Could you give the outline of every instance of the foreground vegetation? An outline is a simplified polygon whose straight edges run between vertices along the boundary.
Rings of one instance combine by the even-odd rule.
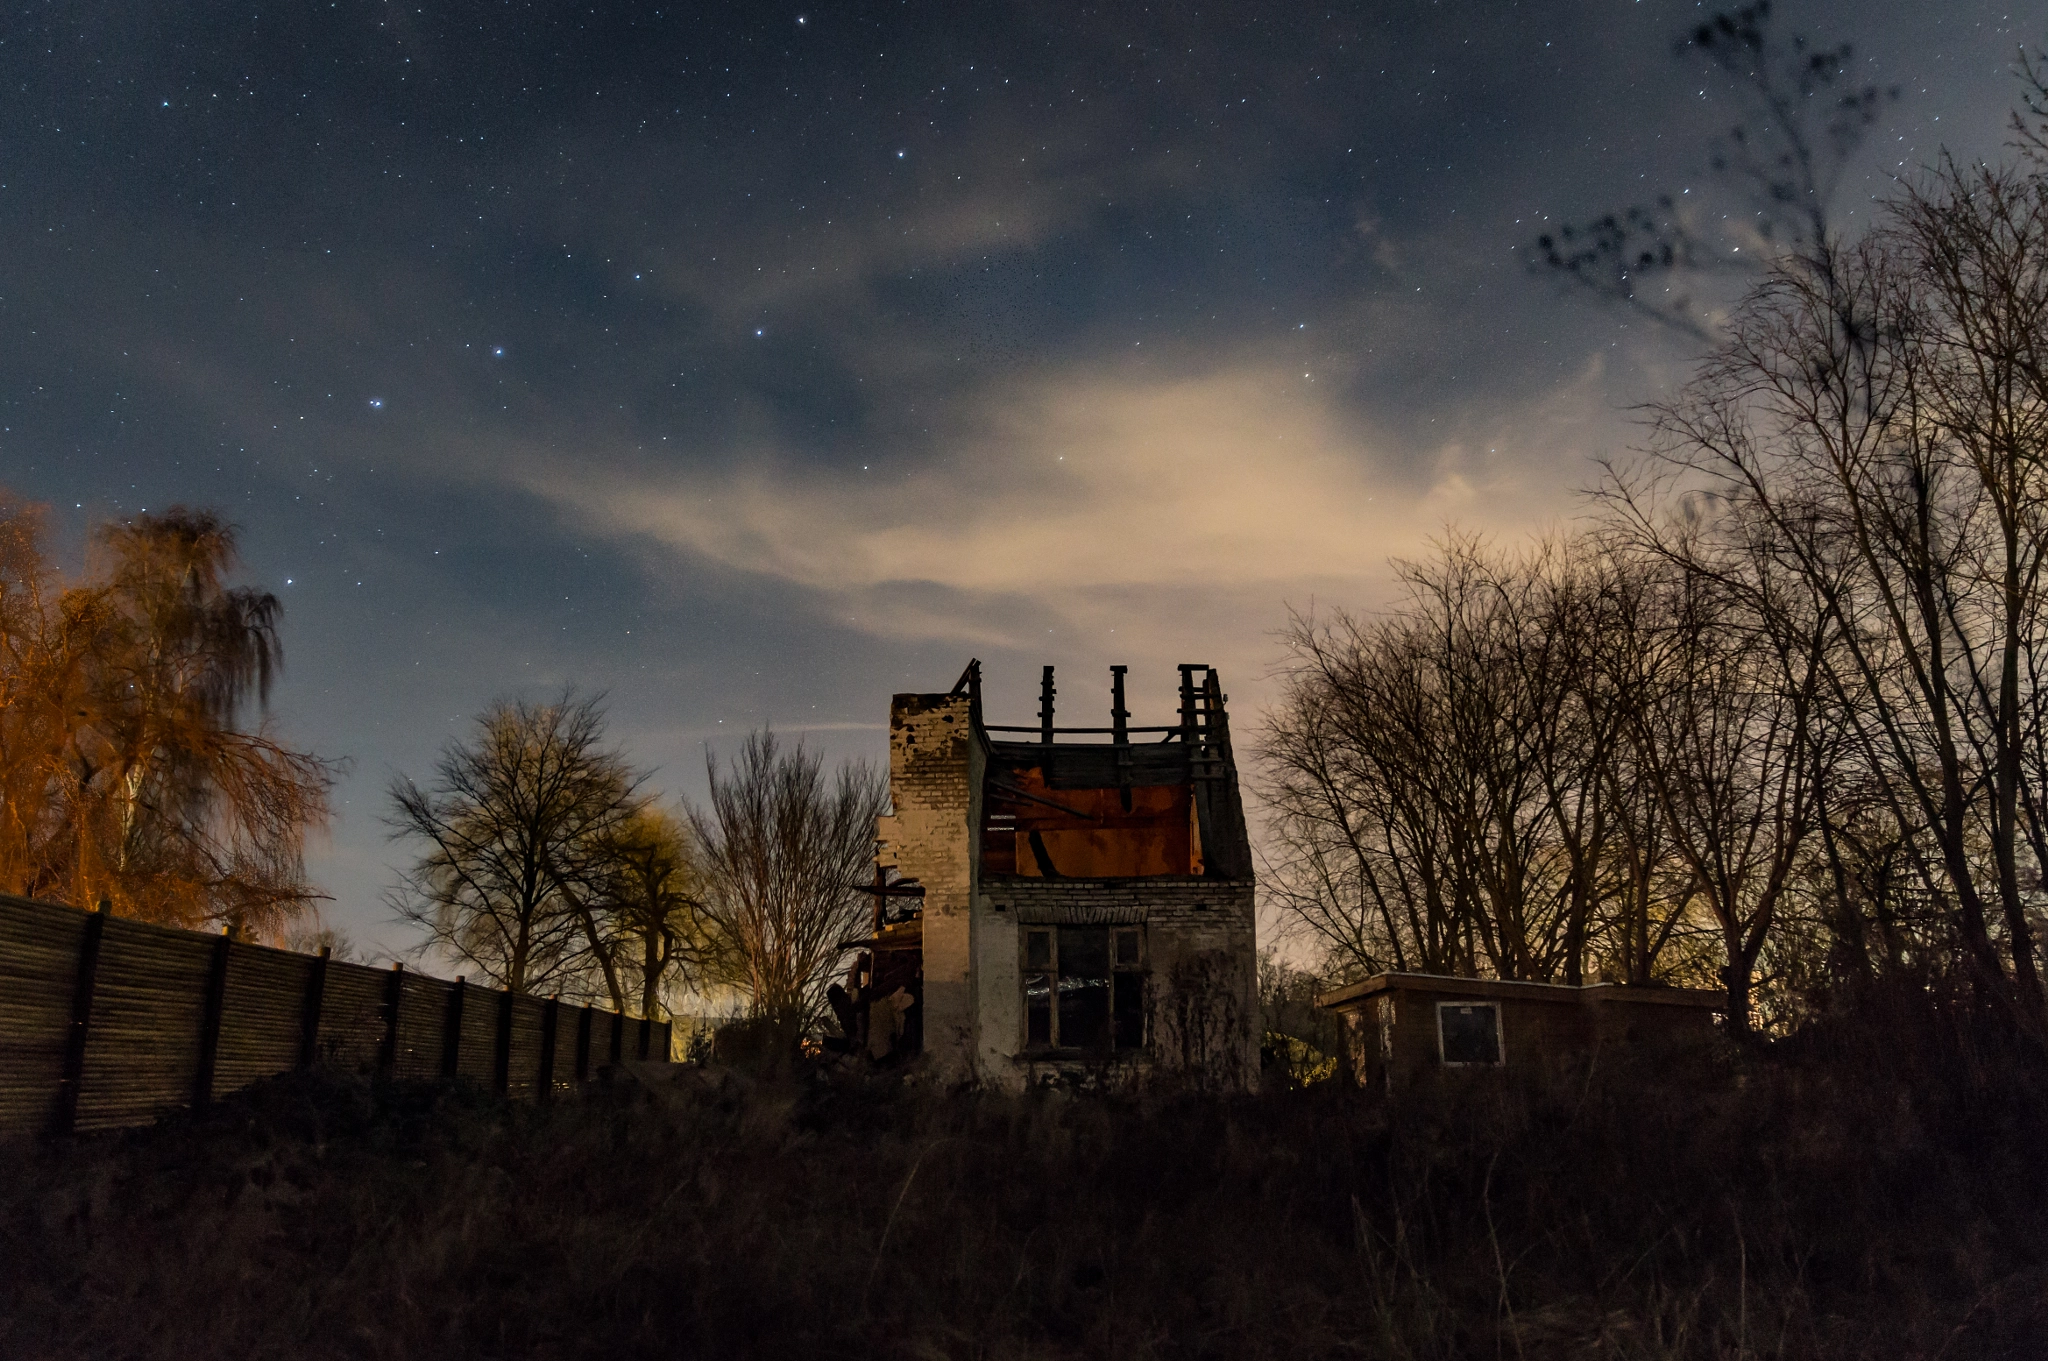
[[[669,1083],[626,1082],[551,1109],[505,1106],[468,1090],[369,1086],[326,1076],[283,1080],[205,1113],[127,1135],[17,1148],[0,1207],[0,1352],[17,1356],[608,1356],[650,1354],[772,1356],[2002,1357],[2026,1354],[2048,1327],[2048,1203],[2037,1139],[2048,1113],[2048,1073],[1970,1027],[1922,1018],[1808,1036],[1772,1050],[1603,1055],[1589,1068],[1451,1085],[1391,1102],[1329,1085],[1252,1097],[974,1097],[808,1071],[776,1079],[684,1066]]]

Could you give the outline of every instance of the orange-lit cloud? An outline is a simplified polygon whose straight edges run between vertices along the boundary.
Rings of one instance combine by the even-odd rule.
[[[954,430],[934,433],[944,453],[909,469],[799,466],[768,451],[703,473],[630,461],[601,472],[536,462],[522,480],[601,533],[635,539],[659,556],[681,555],[804,587],[861,627],[886,635],[1015,644],[1020,629],[1048,621],[1075,628],[1123,627],[1132,643],[1160,627],[1183,633],[1191,610],[1257,613],[1259,634],[1282,622],[1284,603],[1317,595],[1366,604],[1390,557],[1417,553],[1450,522],[1479,529],[1519,525],[1570,506],[1549,457],[1500,459],[1464,440],[1429,450],[1391,449],[1308,372],[1248,361],[1192,375],[1051,373],[981,394]]]

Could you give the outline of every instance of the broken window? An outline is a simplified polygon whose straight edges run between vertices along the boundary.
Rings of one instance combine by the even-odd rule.
[[[1499,1009],[1496,1003],[1466,1002],[1442,1002],[1437,1004],[1437,1015],[1441,1061],[1446,1065],[1496,1066],[1503,1063]]]
[[[1050,926],[1025,928],[1023,982],[1027,1047],[1135,1051],[1144,1045],[1144,979],[1142,927]]]

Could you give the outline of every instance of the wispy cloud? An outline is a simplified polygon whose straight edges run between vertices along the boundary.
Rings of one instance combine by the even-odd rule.
[[[1524,519],[1549,490],[1528,462],[1495,463],[1458,441],[1430,451],[1389,450],[1310,374],[1251,360],[1186,375],[1051,372],[979,394],[952,430],[934,433],[940,453],[903,474],[801,464],[766,451],[702,472],[628,459],[601,469],[534,460],[517,474],[526,488],[564,507],[594,531],[815,591],[859,627],[892,636],[989,637],[992,619],[1042,616],[1070,624],[1147,611],[1177,597],[1255,596],[1276,613],[1280,600],[1379,579],[1388,556],[1414,552],[1451,521],[1477,527]]]

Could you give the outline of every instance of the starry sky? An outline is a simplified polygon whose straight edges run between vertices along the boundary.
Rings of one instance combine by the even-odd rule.
[[[704,756],[764,722],[831,755],[882,756],[890,693],[949,687],[970,655],[985,659],[991,721],[1032,722],[1039,665],[1058,664],[1066,721],[1106,723],[1109,663],[1129,663],[1137,723],[1167,721],[1177,660],[1221,666],[1241,727],[1256,721],[1288,609],[1386,602],[1389,556],[1418,553],[1449,524],[1510,538],[1568,521],[1598,457],[1628,450],[1636,407],[1682,383],[1698,343],[1531,273],[1528,246],[1544,227],[1671,191],[1712,224],[1744,206],[1710,170],[1711,144],[1743,111],[1732,85],[1673,47],[1711,8],[1669,0],[1335,4],[513,4],[13,3],[0,21],[0,483],[51,505],[64,563],[78,570],[89,525],[178,502],[218,507],[241,526],[248,575],[285,601],[286,670],[271,711],[289,741],[349,762],[332,831],[310,854],[330,920],[368,953],[410,944],[378,898],[403,854],[380,823],[392,774],[415,774],[494,697],[606,691],[614,735],[666,792],[701,793]],[[2017,44],[2048,39],[2048,15],[1981,0],[1894,0],[1884,5],[1781,3],[1776,28],[1854,44],[1858,78],[1899,89],[1843,172],[1832,210],[1845,228],[1939,151],[1999,155]]]

